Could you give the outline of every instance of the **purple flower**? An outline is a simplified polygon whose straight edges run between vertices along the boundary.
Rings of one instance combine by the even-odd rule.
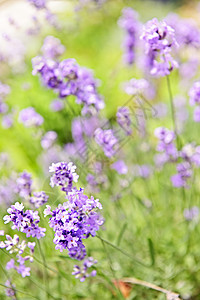
[[[128,170],[128,168],[124,162],[123,160],[119,160],[117,161],[111,165],[111,168],[116,170],[120,175],[123,174],[127,174]]]
[[[177,47],[178,45],[176,41],[175,36],[174,29],[168,25],[163,21],[160,22],[155,18],[150,21],[144,26],[143,32],[140,38],[144,41],[145,44],[146,54],[148,58],[150,70],[152,75],[162,76],[169,75],[174,68],[178,68],[178,63],[172,58],[171,53],[172,49]]]
[[[117,117],[117,121],[118,123],[124,131],[125,131],[126,135],[131,135],[132,131],[131,124],[130,111],[128,107],[124,106],[125,107],[119,107],[116,115]]]
[[[191,221],[195,219],[197,219],[197,218],[199,215],[199,208],[195,206],[193,207],[189,209],[189,208],[184,210],[184,216],[187,221]]]
[[[154,133],[157,138],[159,139],[159,142],[157,147],[157,151],[166,153],[169,159],[173,159],[177,158],[178,153],[177,152],[176,146],[174,145],[175,135],[173,131],[167,130],[169,129],[162,127],[158,127],[160,128],[156,128]]]
[[[173,186],[178,188],[181,187],[188,187],[187,182],[188,179],[192,176],[193,172],[191,168],[191,164],[189,162],[185,161],[186,162],[180,163],[177,165],[177,169],[178,173],[172,176],[171,179]]]
[[[195,122],[200,122],[200,106],[198,107],[196,107],[194,111],[194,116],[193,117]]]
[[[17,186],[16,189],[16,193],[18,193],[21,197],[26,198],[31,195],[32,189],[32,181],[31,174],[30,174],[25,171],[24,172],[20,174],[16,181]]]
[[[139,177],[146,178],[150,177],[151,173],[152,175],[152,171],[153,171],[151,166],[149,165],[133,165],[133,172],[134,176]]]
[[[53,59],[57,58],[63,54],[65,50],[65,47],[61,44],[60,40],[52,36],[47,36],[44,41],[43,45],[41,49],[42,52],[44,57],[47,58]]]
[[[43,149],[47,149],[51,147],[57,138],[57,133],[54,131],[49,131],[42,137],[41,141],[41,145]]]
[[[33,5],[38,9],[42,9],[46,8],[46,0],[28,0],[28,2],[29,2]]]
[[[4,84],[1,82],[0,83],[0,99],[3,98],[5,98],[10,92],[10,87],[8,85]]]
[[[190,101],[190,105],[193,106],[197,104],[200,104],[200,81],[198,81],[194,83],[189,92]]]
[[[180,46],[191,46],[196,48],[200,48],[200,31],[194,19],[187,19],[181,18],[176,14],[172,13],[167,16],[167,23],[174,28],[176,34],[176,38]]]
[[[5,224],[12,222],[13,224],[12,229],[14,230],[16,229],[26,234],[27,237],[31,237],[29,236],[35,237],[38,239],[45,236],[45,233],[46,229],[44,228],[39,227],[38,224],[40,222],[40,218],[38,215],[38,211],[29,210],[23,211],[24,207],[22,203],[16,202],[15,204],[10,206],[12,207],[7,210],[7,211],[9,215],[4,216],[3,220]]]
[[[89,277],[93,277],[96,276],[96,270],[91,271],[89,274],[88,269],[94,266],[97,262],[97,260],[94,260],[93,257],[88,257],[83,261],[83,265],[81,267],[77,265],[75,265],[73,270],[72,275],[75,275],[75,278],[79,279],[81,282],[85,281],[85,279]]]
[[[56,209],[51,211],[51,207],[49,205],[44,211],[45,216],[50,214],[51,216],[49,220],[50,227],[52,227],[55,233],[53,241],[56,245],[55,249],[62,251],[68,248],[69,256],[76,259],[81,260],[85,257],[86,253],[85,247],[83,243],[83,239],[87,239],[90,235],[95,236],[96,232],[103,223],[103,219],[101,217],[96,211],[98,209],[103,209],[98,199],[96,201],[93,197],[89,198],[83,194],[83,189],[77,190],[75,189],[67,195],[68,201],[62,205],[60,204]]]
[[[36,207],[34,208],[38,208],[47,202],[49,197],[48,197],[44,191],[40,191],[42,192],[34,192],[32,197],[30,197],[30,203],[31,203]]]
[[[123,84],[125,92],[129,95],[142,95],[146,98],[149,98],[149,94],[151,97],[152,91],[152,87],[149,82],[145,79],[137,79],[133,78]]]
[[[103,149],[104,153],[107,157],[113,157],[116,152],[116,148],[118,144],[118,140],[117,139],[114,135],[113,131],[111,129],[105,130],[100,129],[102,128],[97,128],[94,134],[96,143],[100,145]]]
[[[4,115],[2,119],[2,126],[6,129],[11,128],[13,125],[13,114],[9,113],[5,115]]]
[[[64,101],[57,99],[55,100],[53,100],[50,105],[50,109],[55,112],[63,110],[64,106]]]
[[[21,110],[19,114],[19,122],[24,124],[25,127],[28,127],[41,126],[44,120],[42,116],[36,112],[34,108],[32,107],[28,107],[28,108]]]
[[[22,277],[30,276],[30,268],[25,266],[25,262],[28,261],[33,262],[33,255],[34,251],[35,243],[30,243],[26,244],[25,240],[21,241],[20,243],[19,238],[16,234],[12,239],[10,235],[6,235],[7,240],[3,241],[5,242],[0,242],[0,248],[4,248],[12,254],[12,253],[16,254],[16,258],[14,259],[12,258],[6,265],[6,270],[15,269],[20,275],[21,273]],[[24,253],[27,247],[27,245],[30,250],[30,255],[26,256],[22,256]]]
[[[15,297],[16,293],[15,292],[15,285],[13,285],[8,279],[5,283],[5,287],[6,285],[7,287],[5,291],[6,296],[9,297]],[[12,298],[15,299],[17,298]]]
[[[7,113],[8,109],[8,105],[6,103],[2,102],[0,102],[0,114],[4,114]]]
[[[67,193],[71,191],[73,186],[73,182],[77,183],[78,179],[79,176],[75,173],[76,167],[72,162],[67,163],[65,162],[58,162],[57,164],[53,163],[49,168],[49,172],[54,173],[51,177],[50,183],[51,187],[57,186],[61,186],[63,191],[64,191]]]
[[[66,59],[60,62],[55,61],[51,59],[46,59],[45,57],[37,56],[32,60],[33,68],[33,75],[40,73],[43,84],[49,88],[54,89],[55,92],[58,93],[60,98],[64,98],[72,95],[75,96],[77,103],[83,105],[82,116],[87,114],[92,115],[96,114],[100,110],[104,108],[104,102],[101,96],[98,94],[97,89],[99,82],[95,80],[91,71],[85,68],[80,67],[77,63],[75,59]]]
[[[125,40],[123,45],[125,53],[124,55],[124,59],[126,63],[132,65],[135,59],[135,49],[137,42],[137,38],[138,32],[140,28],[140,24],[138,20],[138,14],[132,8],[128,7],[127,7],[122,10],[122,15],[119,20],[118,22],[119,26],[125,30],[126,34]]]

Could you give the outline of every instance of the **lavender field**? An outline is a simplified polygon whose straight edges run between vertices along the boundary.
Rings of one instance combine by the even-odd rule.
[[[0,299],[73,300],[77,299],[96,300],[124,299],[133,300],[196,300],[200,299],[200,50],[200,1],[102,0],[8,0],[0,2],[0,231]]]

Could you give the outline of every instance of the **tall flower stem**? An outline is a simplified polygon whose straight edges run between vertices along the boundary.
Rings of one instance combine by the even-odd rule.
[[[136,263],[148,268],[151,266],[149,265],[147,265],[134,258],[134,257],[119,247],[106,240],[98,235],[96,235],[96,237],[108,245],[122,253],[122,254],[126,256],[130,259]]]
[[[49,294],[50,296],[49,290],[49,286],[48,273],[46,265],[46,262],[45,257],[40,244],[40,242],[38,239],[38,245],[41,257],[42,257],[43,264],[44,270],[44,281],[46,289],[46,298],[49,299]]]
[[[115,286],[115,288],[117,292],[119,299],[124,299],[123,295],[122,294],[120,289],[117,284],[118,282],[117,277],[116,279],[115,273],[112,266],[112,261],[109,253],[106,247],[104,240],[99,237],[103,246],[104,250],[107,255],[110,267],[113,277],[115,280],[117,286]]]
[[[169,75],[166,76],[167,81],[167,85],[169,94],[170,101],[171,113],[173,125],[173,130],[176,136],[177,149],[179,150],[181,145],[180,146],[180,141],[177,130],[176,126],[175,111],[174,107],[173,98],[171,86]]]

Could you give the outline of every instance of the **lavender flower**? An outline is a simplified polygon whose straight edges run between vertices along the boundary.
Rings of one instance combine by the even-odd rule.
[[[83,263],[82,267],[81,267],[77,265],[74,266],[74,271],[73,269],[72,275],[75,275],[75,278],[79,279],[81,283],[82,282],[86,280],[85,279],[89,277],[93,277],[96,276],[96,270],[91,271],[89,274],[88,269],[94,266],[97,262],[97,260],[94,260],[93,257],[89,257],[83,261]]]
[[[117,171],[120,175],[123,174],[127,174],[128,170],[128,168],[124,161],[123,160],[119,160],[117,161],[111,165],[111,168]]]
[[[184,47],[185,46],[191,46],[195,48],[199,48],[200,46],[200,31],[194,19],[187,19],[181,18],[176,14],[172,13],[167,16],[166,20],[169,25],[174,28],[176,34],[176,38],[180,46]]]
[[[42,80],[43,84],[49,88],[54,89],[56,93],[58,93],[60,98],[64,98],[72,95],[76,97],[76,103],[83,105],[82,114],[85,115],[87,114],[92,115],[96,114],[100,110],[104,108],[104,102],[101,96],[98,94],[97,89],[99,82],[95,80],[91,71],[85,68],[80,67],[77,63],[75,59],[67,59],[60,62],[60,63],[51,59],[47,59],[46,57],[37,56],[32,60],[33,68],[33,75],[40,73]]]
[[[16,298],[15,295],[16,297],[15,289],[15,285],[13,285],[8,279],[5,283],[5,287],[6,285],[7,287],[5,291],[6,296],[8,297],[12,297],[13,300],[17,299]]]
[[[66,202],[62,205],[60,204],[56,209],[51,211],[51,207],[47,205],[47,207],[44,211],[45,216],[50,215],[52,216],[49,220],[50,227],[52,227],[55,233],[54,240],[53,240],[56,245],[55,249],[62,252],[64,249],[68,249],[70,257],[81,260],[85,257],[86,253],[85,247],[82,240],[88,238],[91,234],[91,236],[95,236],[96,232],[103,223],[103,220],[100,216],[96,211],[98,209],[103,209],[98,199],[96,201],[93,197],[89,198],[83,194],[83,189],[78,190],[74,189],[72,192],[68,193],[68,202]]]
[[[195,206],[193,207],[189,209],[189,208],[184,210],[184,216],[187,221],[191,221],[195,219],[197,219],[197,218],[199,215],[199,208]]]
[[[11,89],[9,88],[11,87],[6,84],[2,84],[4,83],[0,82],[0,99],[2,99],[6,97],[10,92]]]
[[[76,167],[72,162],[67,163],[65,162],[59,162],[55,164],[53,163],[49,168],[49,172],[53,172],[54,173],[51,178],[50,183],[51,187],[57,186],[61,186],[63,191],[64,191],[67,193],[71,191],[73,186],[73,182],[77,183],[78,179],[79,176],[75,173]]]
[[[124,59],[126,63],[132,65],[135,59],[135,49],[137,42],[137,37],[140,26],[138,19],[138,14],[132,8],[128,7],[123,9],[122,14],[118,22],[119,26],[125,30],[126,34],[125,40],[123,45],[125,53],[124,55]]]
[[[64,106],[64,102],[62,100],[56,99],[57,100],[53,100],[50,105],[50,109],[55,112],[63,110]]]
[[[12,127],[13,125],[13,114],[9,113],[5,115],[4,115],[2,119],[2,127],[5,127],[3,128],[8,129]]]
[[[25,127],[34,127],[41,126],[44,120],[42,116],[36,112],[34,108],[32,107],[28,107],[28,108],[21,110],[19,114],[19,122],[23,123]]]
[[[192,176],[193,172],[191,168],[191,164],[188,162],[184,162],[177,165],[177,169],[178,173],[172,176],[171,179],[173,186],[178,188],[181,187],[188,187],[187,182],[188,179]]]
[[[26,234],[27,237],[31,237],[29,236],[35,237],[38,239],[45,236],[45,233],[46,229],[44,228],[39,227],[38,224],[40,222],[40,218],[38,215],[38,211],[29,210],[23,211],[24,207],[22,203],[16,202],[15,204],[10,206],[12,207],[7,210],[7,211],[9,215],[4,216],[3,220],[5,224],[11,222],[13,223],[12,228],[14,230],[16,229]]]
[[[157,147],[157,151],[166,153],[169,159],[173,159],[177,158],[178,153],[177,152],[176,146],[174,145],[175,135],[173,131],[167,130],[169,129],[162,127],[158,127],[160,128],[156,128],[154,133],[157,138],[159,139],[159,142]]]
[[[47,149],[51,147],[57,138],[57,133],[54,131],[49,131],[42,137],[41,141],[41,145],[43,149]]]
[[[18,193],[21,197],[26,198],[31,195],[32,189],[32,181],[31,174],[30,174],[25,171],[24,172],[20,174],[16,181],[17,186],[16,189],[16,193]]]
[[[61,44],[60,40],[52,36],[47,36],[44,41],[43,45],[41,49],[42,52],[44,57],[47,58],[53,59],[57,58],[63,54],[65,50],[65,47]]]
[[[20,244],[19,237],[20,236],[14,235],[13,239],[10,235],[6,235],[6,239],[3,243],[3,241],[0,242],[0,248],[4,248],[12,254],[16,254],[16,262],[15,259],[12,259],[7,263],[6,268],[7,270],[14,269],[23,277],[30,276],[30,267],[25,267],[25,262],[28,261],[33,262],[33,255],[34,251],[35,243],[28,243],[27,245],[24,239]],[[27,247],[30,249],[30,255],[23,257],[24,252]]]
[[[38,9],[42,9],[46,8],[46,1],[48,0],[28,0],[28,2],[29,2],[33,5]]]
[[[103,149],[104,153],[107,157],[111,157],[114,156],[115,152],[116,152],[116,148],[118,144],[118,140],[117,139],[114,135],[113,131],[111,129],[105,130],[100,129],[102,128],[97,128],[94,134],[96,143],[100,145]]]
[[[178,63],[172,58],[171,53],[172,49],[178,46],[175,36],[174,29],[168,25],[163,21],[160,22],[155,18],[150,21],[144,26],[143,32],[140,38],[144,41],[145,45],[146,52],[150,69],[152,75],[163,76],[169,75],[174,68],[178,68]]]
[[[31,203],[36,207],[34,208],[38,208],[47,202],[49,197],[48,197],[44,191],[40,191],[42,192],[34,192],[32,197],[30,197],[30,203]]]
[[[116,115],[117,117],[117,121],[118,123],[124,131],[125,131],[126,135],[131,135],[132,131],[131,125],[130,112],[129,108],[125,106],[123,107],[119,107]]]
[[[200,81],[198,81],[194,83],[189,92],[190,102],[189,102],[191,106],[193,106],[197,104],[200,104]]]

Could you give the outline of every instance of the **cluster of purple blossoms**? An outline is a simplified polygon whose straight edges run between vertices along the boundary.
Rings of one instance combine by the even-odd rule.
[[[75,277],[76,278],[80,280],[80,282],[84,282],[86,278],[91,277],[97,276],[96,275],[96,270],[94,270],[89,273],[88,270],[90,268],[94,266],[97,262],[97,260],[94,260],[93,257],[87,257],[83,262],[83,263],[82,267],[81,267],[77,265],[74,266],[74,269],[72,273]]]
[[[178,44],[175,38],[175,33],[173,28],[168,25],[163,21],[160,22],[155,18],[146,23],[144,27],[143,32],[140,38],[144,41],[148,62],[149,68],[150,66],[150,71],[152,75],[160,76],[164,76],[169,75],[174,68],[178,68],[178,64],[171,55],[172,48],[177,48]]]
[[[8,279],[5,283],[6,288],[7,287],[5,291],[5,295],[8,297],[12,297],[13,300],[16,300],[16,294],[15,290],[16,286],[12,284]]]
[[[61,190],[66,192],[67,193],[71,191],[73,187],[73,182],[77,183],[79,177],[80,176],[76,174],[75,169],[76,171],[76,166],[71,162],[67,163],[65,162],[60,162],[56,163],[53,163],[49,168],[49,172],[51,173],[55,173],[51,176],[50,183],[51,187],[57,186],[61,186],[62,187]]]
[[[2,115],[2,126],[5,128],[10,128],[13,124],[13,118],[12,114],[8,112],[9,110],[9,108],[6,102],[6,99],[7,97],[10,92],[10,87],[7,85],[0,82],[0,115]]]
[[[56,112],[60,111],[64,109],[64,103],[63,101],[59,99],[56,99],[52,101],[50,105],[50,109],[55,112]]]
[[[103,170],[103,166],[101,162],[97,161],[96,161],[92,167],[91,172],[92,170],[92,173],[88,173],[86,178],[88,185],[89,190],[95,193],[99,193],[102,188],[105,189],[108,185],[108,178],[107,176]]]
[[[191,221],[197,219],[199,215],[199,208],[195,206],[193,208],[192,206],[189,210],[189,208],[184,210],[184,216],[187,221]]]
[[[87,239],[90,235],[95,237],[96,232],[103,223],[103,218],[95,211],[98,209],[102,209],[102,205],[100,203],[98,199],[96,201],[93,197],[89,198],[83,194],[83,189],[77,190],[76,188],[71,192],[67,194],[68,201],[62,205],[60,204],[56,209],[51,211],[51,207],[49,205],[44,211],[44,216],[51,215],[49,221],[50,227],[52,227],[55,233],[54,240],[53,240],[56,245],[55,249],[58,250],[58,248],[61,252],[65,249],[68,249],[70,257],[75,259],[82,260],[86,255],[86,251],[85,247],[83,243],[83,239]]]
[[[33,260],[33,256],[35,244],[35,242],[28,242],[28,244],[27,245],[24,239],[21,243],[18,235],[14,235],[13,239],[10,235],[6,235],[6,239],[3,243],[3,241],[0,242],[0,247],[1,249],[5,248],[10,254],[15,253],[16,255],[16,262],[13,258],[7,263],[6,268],[7,270],[14,269],[23,277],[30,276],[30,267],[26,267],[25,264],[26,261],[30,261],[32,264]],[[27,247],[30,249],[30,255],[22,256],[22,255]]]
[[[43,149],[47,149],[51,147],[56,140],[57,138],[57,133],[54,131],[48,131],[48,133],[47,131],[43,137],[42,137],[41,141],[41,145]]]
[[[157,146],[157,151],[162,152],[166,158],[166,161],[171,160],[173,161],[177,159],[178,153],[176,147],[174,143],[175,137],[176,139],[174,132],[169,130],[169,129],[162,127],[158,127],[160,128],[156,128],[154,133],[155,135],[159,140],[159,142]]]
[[[194,111],[194,115],[193,117],[195,122],[200,122],[200,81],[198,81],[194,83],[189,92],[190,102],[189,102],[191,106],[198,105],[195,109]]]
[[[188,19],[180,18],[177,14],[173,13],[170,13],[166,18],[167,23],[175,30],[176,36],[177,41],[180,46],[191,46],[195,48],[199,48],[200,46],[200,31],[194,19]]]
[[[32,181],[31,174],[30,174],[25,171],[21,173],[16,180],[16,187],[15,192],[21,197],[26,198],[30,196],[32,191]]]
[[[144,164],[145,165],[133,165],[132,168],[132,172],[134,177],[148,178],[152,175],[153,171],[153,170],[152,166]]]
[[[99,126],[99,119],[95,116],[85,117],[81,116],[83,117],[78,117],[73,119],[71,129],[74,142],[74,143],[70,145],[74,147],[76,153],[80,153],[80,155],[84,160],[86,153],[87,155],[87,143],[88,139],[92,138],[95,131]],[[69,144],[66,145],[69,147]]]
[[[128,173],[128,168],[124,161],[123,160],[119,160],[115,162],[111,165],[111,168],[117,171],[119,173],[117,174],[123,175]]]
[[[177,165],[177,174],[173,175],[171,178],[171,179],[173,186],[178,188],[181,187],[188,187],[187,182],[188,179],[191,178],[191,177],[193,173],[192,167],[190,163],[186,161],[183,162],[178,164]]]
[[[65,98],[71,95],[76,97],[76,103],[83,105],[82,114],[84,115],[88,114],[92,115],[104,108],[104,102],[101,96],[98,94],[97,89],[99,82],[94,79],[92,71],[82,67],[78,65],[75,59],[66,59],[60,62],[43,56],[38,56],[32,59],[33,69],[32,75],[37,75],[35,74],[40,73],[43,84],[49,88],[53,89],[58,94],[60,98]],[[53,52],[56,52],[55,48]],[[61,46],[59,43],[59,48]]]
[[[38,208],[46,203],[47,203],[49,197],[48,197],[44,191],[39,191],[41,192],[35,192],[34,191],[33,196],[30,197],[30,203],[34,205],[36,209],[37,208]]]
[[[187,182],[189,178],[191,178],[193,174],[193,167],[200,167],[200,146],[196,146],[192,144],[186,144],[181,150],[179,153],[179,157],[183,160],[181,163],[177,164],[177,174],[173,175],[171,179],[173,186],[178,187],[176,188],[183,187],[188,188],[189,186]]]
[[[38,226],[39,221],[40,223],[40,218],[37,211],[29,210],[25,210],[24,212],[24,207],[22,203],[16,202],[15,204],[10,207],[7,211],[9,215],[4,216],[3,220],[5,224],[11,222],[13,223],[12,228],[14,230],[16,229],[26,234],[27,237],[31,237],[29,236],[35,237],[38,239],[45,236],[45,233],[46,229]]]
[[[33,5],[38,9],[42,9],[46,8],[46,4],[47,0],[28,0],[28,2],[29,2]]]
[[[34,108],[33,107],[29,107],[20,111],[18,120],[19,120],[20,123],[24,123],[22,124],[26,127],[37,127],[42,125],[44,120],[42,116],[36,112]]]
[[[146,99],[150,100],[154,99],[155,95],[155,89],[151,83],[145,79],[144,78],[140,79],[132,78],[127,82],[123,83],[123,88],[124,90],[128,95],[139,96],[142,98],[144,97]]]
[[[130,65],[134,63],[135,59],[135,49],[137,42],[137,38],[138,32],[140,28],[140,24],[138,20],[138,14],[132,8],[128,7],[123,9],[122,14],[118,22],[119,26],[126,31],[126,36],[123,45],[125,51],[124,58],[125,62]]]
[[[126,106],[122,106],[124,107],[119,107],[116,115],[118,124],[119,124],[121,128],[125,131],[126,135],[131,135],[132,133],[131,122],[130,113],[130,109]]]
[[[47,36],[44,41],[43,45],[41,49],[42,52],[44,57],[48,59],[55,59],[62,55],[65,51],[65,48],[61,43],[59,39],[52,36]]]
[[[104,130],[100,128],[97,128],[94,133],[95,140],[97,144],[101,146],[104,152],[104,153],[107,157],[111,157],[114,156],[118,147],[118,141],[116,137],[114,135],[113,130],[109,129],[108,130]]]

